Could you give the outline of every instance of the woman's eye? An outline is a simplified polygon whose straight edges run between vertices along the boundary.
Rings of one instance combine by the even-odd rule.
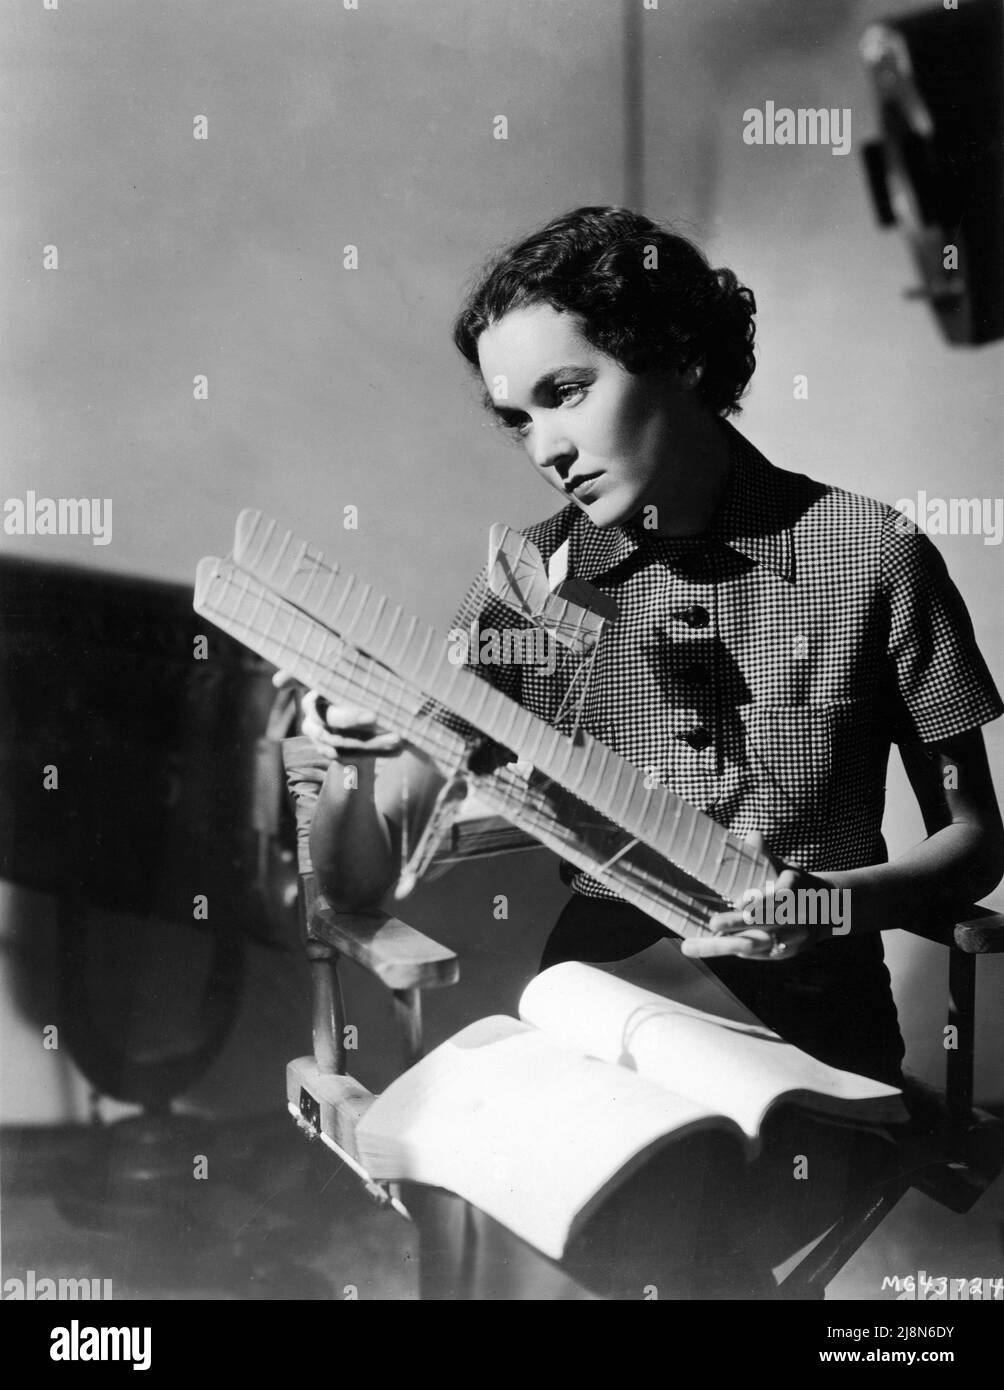
[[[552,398],[548,404],[550,408],[576,404],[586,394],[587,386],[580,382],[570,382],[554,385]],[[532,421],[530,417],[503,413],[499,411],[497,416],[507,434],[515,440],[525,440],[532,428]]]

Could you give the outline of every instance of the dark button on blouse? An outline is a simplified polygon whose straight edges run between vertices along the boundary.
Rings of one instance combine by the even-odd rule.
[[[709,611],[703,605],[691,605],[685,608],[674,610],[672,616],[686,623],[690,628],[703,628],[709,625],[710,619]]]

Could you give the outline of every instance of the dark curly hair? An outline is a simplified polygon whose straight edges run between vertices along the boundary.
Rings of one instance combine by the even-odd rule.
[[[635,373],[650,369],[702,367],[697,391],[714,414],[728,415],[740,412],[739,402],[754,371],[755,299],[729,269],[713,269],[692,242],[638,213],[619,207],[583,207],[556,218],[539,231],[506,249],[486,267],[454,323],[454,342],[468,362],[478,367],[477,343],[481,333],[511,310],[543,302],[580,318],[585,339]]]

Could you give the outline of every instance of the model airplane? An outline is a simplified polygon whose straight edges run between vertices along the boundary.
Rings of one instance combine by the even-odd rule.
[[[258,511],[245,510],[238,517],[232,557],[203,559],[198,566],[194,605],[197,612],[331,701],[360,703],[433,760],[447,784],[420,844],[402,869],[401,889],[407,890],[429,863],[460,791],[470,788],[483,803],[682,937],[705,933],[711,915],[741,901],[749,889],[764,891],[773,871],[767,858],[583,730],[570,737],[538,718],[471,671],[450,661],[447,641],[432,628],[327,559],[315,548]],[[549,612],[568,638],[602,630],[610,611],[586,619],[572,608],[587,606],[559,596],[566,608]],[[539,586],[530,585],[530,608],[540,598],[539,618],[549,605]],[[444,723],[437,710],[446,710],[466,725],[466,734]]]

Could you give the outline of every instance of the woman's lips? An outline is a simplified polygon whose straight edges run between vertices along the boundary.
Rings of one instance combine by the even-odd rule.
[[[569,480],[565,485],[565,490],[578,501],[587,500],[596,495],[596,489],[595,485],[603,475],[598,473],[594,475],[588,475],[578,479]]]

